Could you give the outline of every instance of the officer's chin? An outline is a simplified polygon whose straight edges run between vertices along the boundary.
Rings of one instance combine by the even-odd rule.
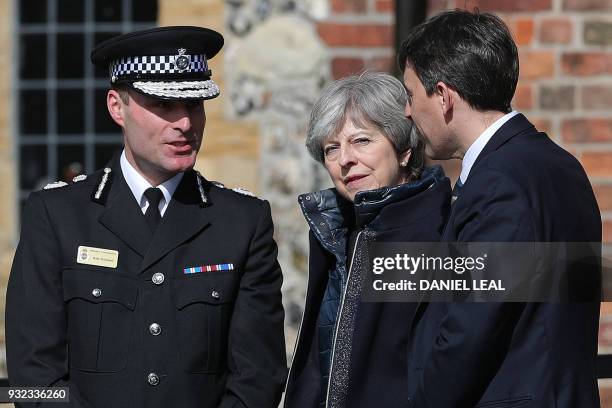
[[[193,153],[189,155],[183,156],[176,156],[169,159],[165,167],[169,173],[177,173],[187,171],[193,168],[196,162],[197,151],[193,151]]]

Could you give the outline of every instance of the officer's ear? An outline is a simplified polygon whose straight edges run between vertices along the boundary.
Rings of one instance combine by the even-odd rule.
[[[125,96],[122,90],[110,89],[107,94],[107,108],[111,117],[115,123],[117,123],[120,127],[124,127],[125,121],[125,107],[129,102],[129,96],[125,90]]]

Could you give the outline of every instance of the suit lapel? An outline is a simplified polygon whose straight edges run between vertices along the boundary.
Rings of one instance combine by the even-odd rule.
[[[120,169],[120,167],[117,160],[112,170],[113,174],[113,181],[106,209],[100,217],[98,221],[114,234],[142,257],[146,254],[148,245],[151,238],[151,234],[141,210],[126,182]]]
[[[477,172],[477,168],[480,162],[490,153],[496,150],[509,140],[518,135],[527,131],[533,132],[534,127],[523,114],[518,113],[499,128],[484,147],[478,156],[471,169],[470,174]],[[452,226],[457,206],[452,204],[448,220],[444,228],[442,235],[442,240],[447,241],[453,237],[449,237],[449,230]],[[466,186],[469,182],[469,176],[466,182]]]
[[[173,196],[171,201],[151,241],[141,266],[141,272],[156,262],[178,246],[205,228],[209,223],[206,210],[201,205],[201,200],[198,191],[196,176],[195,171],[186,172]]]

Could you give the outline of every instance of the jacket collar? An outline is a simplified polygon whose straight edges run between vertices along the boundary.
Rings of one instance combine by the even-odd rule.
[[[445,177],[441,166],[433,166],[424,169],[419,180],[391,187],[384,187],[373,190],[363,191],[356,194],[354,202],[356,222],[357,226],[364,226],[372,222],[380,213],[385,206],[408,199],[430,188],[435,183],[441,180]]]
[[[335,188],[299,195],[298,201],[311,231],[324,248],[332,253],[343,254],[346,252],[346,239],[348,232],[354,221],[354,212],[352,203],[341,196]]]
[[[155,233],[152,235],[141,210],[123,176],[117,156],[107,165],[111,172],[100,172],[108,175],[102,196],[103,200],[95,201],[105,207],[98,221],[136,252],[143,257],[140,272],[148,268],[169,252],[199,232],[210,224],[209,214],[205,209],[213,204],[209,195],[211,183],[207,181],[198,173],[192,170],[185,172]],[[99,190],[101,184],[95,183],[93,195]],[[100,182],[104,179],[102,175]]]
[[[478,156],[472,167],[473,170],[485,156],[494,151],[514,137],[525,132],[533,132],[534,127],[523,114],[519,113],[510,119],[494,134]]]

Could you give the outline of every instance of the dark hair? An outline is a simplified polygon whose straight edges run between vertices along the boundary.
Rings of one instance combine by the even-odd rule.
[[[515,91],[518,79],[519,65],[517,49],[507,25],[495,14],[455,10],[442,13],[413,28],[399,50],[398,62],[402,72],[409,66],[413,69],[429,95],[435,91],[437,82],[443,82],[456,91],[472,108],[480,110],[495,110],[507,113],[511,110],[510,104]]]

